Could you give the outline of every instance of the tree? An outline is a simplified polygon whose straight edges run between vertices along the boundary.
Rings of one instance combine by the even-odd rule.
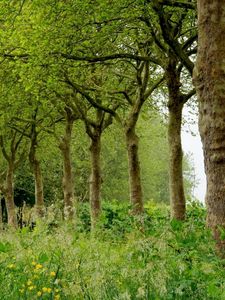
[[[73,130],[73,126],[74,122],[77,118],[76,114],[72,111],[70,107],[65,107],[64,109],[65,123],[65,127],[64,134],[61,138],[59,143],[59,147],[61,151],[63,160],[63,179],[62,184],[63,182],[64,204],[64,215],[65,219],[67,219],[71,221],[74,219],[74,180],[72,164],[71,149],[71,142]]]
[[[89,197],[91,209],[91,220],[92,228],[94,228],[96,224],[99,219],[101,211],[101,199],[100,195],[102,182],[101,167],[101,140],[103,132],[112,124],[113,118],[111,114],[107,114],[101,107],[103,108],[101,95],[95,94],[94,98],[87,92],[88,88],[82,87],[73,82],[67,77],[66,79],[66,83],[71,86],[75,94],[74,101],[75,111],[78,111],[81,119],[85,123],[86,132],[89,137],[91,142],[89,148],[90,152],[91,168],[91,172],[89,180]],[[104,107],[107,111],[108,109],[114,114],[119,106],[117,103],[113,103],[112,108]],[[96,85],[102,85],[101,75],[99,80],[96,75],[92,74],[93,80]],[[86,104],[90,102],[98,107],[89,107],[91,106]],[[79,96],[76,95],[78,92]]]
[[[11,129],[7,133],[7,138],[1,134],[0,137],[0,146],[3,156],[7,163],[6,171],[2,173],[4,177],[5,174],[5,179],[4,183],[0,186],[1,191],[5,198],[6,202],[7,213],[8,221],[9,226],[17,228],[17,221],[16,210],[14,200],[14,172],[24,155],[23,156],[23,152],[18,155],[19,147],[21,143],[23,138],[23,134],[19,134]],[[10,135],[10,139],[8,138]]]
[[[184,189],[183,170],[183,155],[181,139],[182,113],[184,105],[195,93],[195,89],[193,89],[191,84],[185,89],[187,75],[185,75],[184,66],[191,76],[194,65],[190,57],[196,51],[195,47],[197,35],[195,29],[190,28],[189,24],[195,20],[195,13],[188,11],[186,6],[181,4],[181,9],[171,9],[163,6],[168,6],[168,1],[159,1],[155,0],[153,7],[158,16],[158,21],[162,36],[161,38],[157,35],[149,20],[144,20],[150,28],[161,57],[161,67],[164,69],[168,94],[168,99],[167,103],[169,120],[168,125],[169,163],[169,177],[170,195],[171,217],[180,220],[184,220],[186,211],[186,202]],[[182,82],[182,77],[185,77],[185,81]]]
[[[225,79],[224,73],[225,63],[224,41],[223,37],[225,33],[225,23],[224,14],[225,6],[224,2],[216,0],[212,1],[206,0],[198,1],[198,49],[197,60],[194,73],[194,82],[196,87],[199,103],[199,128],[203,146],[205,169],[207,180],[206,205],[207,205],[207,224],[213,231],[220,252],[224,257],[225,251],[225,241],[221,235],[225,229],[225,161],[225,105],[225,93],[224,95]]]

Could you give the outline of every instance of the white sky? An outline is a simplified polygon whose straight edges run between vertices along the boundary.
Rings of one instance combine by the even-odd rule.
[[[195,170],[195,174],[196,178],[199,183],[197,187],[195,188],[194,193],[195,197],[201,201],[202,202],[204,202],[206,187],[206,179],[204,169],[203,155],[202,146],[200,138],[198,131],[197,119],[197,115],[194,119],[196,123],[194,124],[185,125],[183,126],[182,135],[182,143],[183,149],[185,153],[190,153],[192,154],[193,162]],[[184,115],[188,116],[189,113],[187,108],[185,108],[184,111]],[[190,131],[194,132],[195,136],[193,136],[190,132]]]

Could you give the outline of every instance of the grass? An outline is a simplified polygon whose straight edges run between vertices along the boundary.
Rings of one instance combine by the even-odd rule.
[[[127,205],[119,205],[115,202],[105,204],[102,219],[98,228],[94,233],[90,233],[88,216],[86,208],[79,212],[81,221],[77,224],[76,229],[70,224],[60,224],[54,228],[40,222],[32,232],[26,228],[15,232],[9,231],[2,231],[0,239],[0,300],[27,299],[90,299],[103,300],[112,299],[152,299],[156,300],[183,299],[225,299],[225,278],[224,261],[217,257],[214,250],[214,243],[209,232],[205,229],[205,209],[198,204],[191,204],[188,209],[188,218],[186,222],[169,221],[167,209],[151,203],[147,204],[144,220],[141,224],[127,213]]]

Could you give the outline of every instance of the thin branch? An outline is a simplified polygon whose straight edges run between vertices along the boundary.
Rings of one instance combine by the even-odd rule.
[[[187,9],[196,10],[196,3],[193,3],[185,1],[179,0],[181,1],[173,0],[158,0],[157,2],[162,5],[175,7]],[[153,2],[150,0],[148,0],[148,2]]]
[[[9,127],[10,128],[20,133],[25,136],[25,137],[30,138],[30,135],[25,132],[21,129],[20,129],[17,127],[13,125],[8,125]]]
[[[190,98],[196,94],[196,90],[194,89],[193,89],[187,94],[183,94],[181,95],[182,99],[181,97],[183,103],[186,103]]]
[[[4,144],[3,136],[1,134],[0,136],[0,145],[2,152],[3,155],[5,159],[9,162],[10,160],[10,158],[6,151]]]
[[[149,61],[158,65],[160,64],[158,60],[155,58],[148,56],[142,56],[126,53],[117,53],[109,55],[103,56],[93,56],[95,57],[83,56],[84,57],[68,54],[64,53],[54,52],[55,53],[51,53],[56,56],[60,56],[67,59],[77,61],[85,61],[94,63],[97,62],[102,62],[115,59],[129,59],[137,61]]]
[[[165,13],[162,13],[162,2],[159,2],[155,1],[154,4],[156,5],[152,6],[158,15],[163,37],[165,41],[168,45],[173,51],[187,69],[191,75],[194,67],[194,64],[190,59],[187,53],[182,49],[182,45],[176,40],[172,34],[171,29],[171,28],[168,23],[166,16],[165,18]]]
[[[100,109],[113,115],[115,115],[115,112],[111,109],[102,105],[101,105],[94,100],[89,94],[78,85],[75,83],[70,81],[70,80],[66,75],[66,80],[64,81],[72,87],[74,91],[78,92],[83,96],[84,96],[87,101],[94,107],[98,109]]]
[[[151,87],[145,94],[144,96],[144,100],[146,100],[153,92],[156,88],[158,88],[159,85],[164,81],[165,77],[164,76],[162,77],[155,82]]]

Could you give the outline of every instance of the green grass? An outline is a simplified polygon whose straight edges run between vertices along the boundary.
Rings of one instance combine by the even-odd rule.
[[[225,299],[225,276],[224,261],[217,257],[214,250],[215,246],[210,234],[205,228],[205,211],[200,205],[194,204],[189,206],[188,213],[188,220],[183,223],[169,221],[167,209],[150,203],[146,207],[146,213],[143,221],[132,219],[127,212],[127,206],[114,203],[104,205],[103,216],[98,229],[93,233],[89,233],[89,222],[86,207],[79,211],[81,221],[77,225],[76,229],[71,225],[61,224],[57,227],[51,228],[46,224],[38,224],[32,233],[28,228],[17,232],[3,231],[0,238],[0,300],[33,299],[94,299],[98,300],[117,299],[153,299],[157,300],[182,299]]]

